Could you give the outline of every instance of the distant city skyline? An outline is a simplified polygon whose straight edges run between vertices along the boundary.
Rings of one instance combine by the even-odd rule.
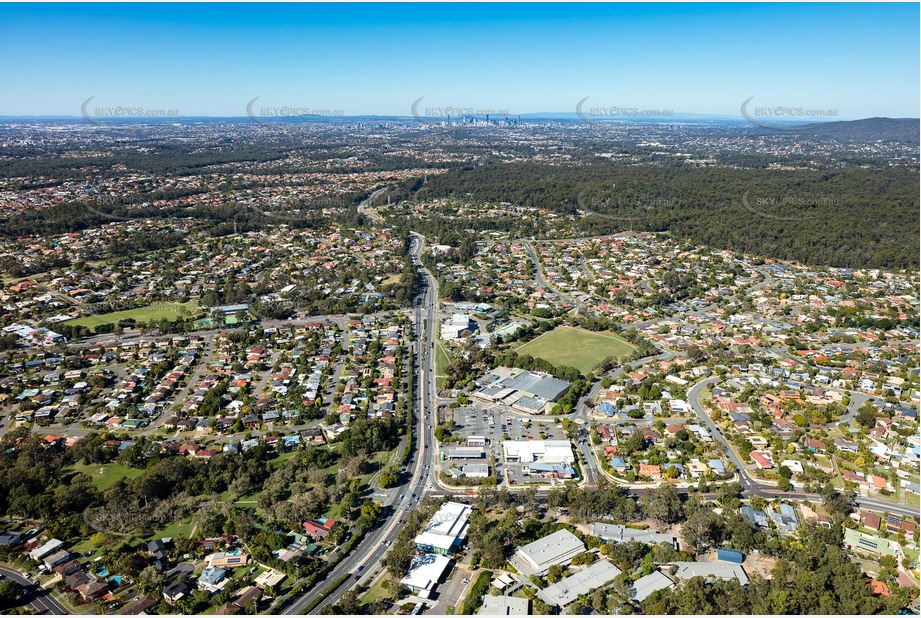
[[[547,4],[260,4],[120,4],[0,4],[0,35],[5,41],[0,71],[0,116],[186,117],[383,116],[462,116],[489,112],[498,117],[543,113],[574,114],[590,119],[722,117],[743,119],[740,106],[768,122],[845,120],[880,116],[916,119],[919,115],[918,4]]]

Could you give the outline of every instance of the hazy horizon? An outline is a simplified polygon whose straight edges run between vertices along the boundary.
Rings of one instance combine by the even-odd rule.
[[[0,117],[79,116],[87,101],[96,115],[118,116],[117,109],[151,111],[175,117],[244,117],[252,101],[258,110],[306,110],[326,116],[410,116],[417,101],[422,116],[443,117],[443,109],[490,111],[496,116],[573,113],[581,100],[591,116],[605,117],[612,108],[635,117],[682,114],[715,117],[739,117],[742,104],[789,110],[787,120],[844,120],[876,117],[917,118],[920,105],[918,4],[547,4],[310,4],[306,5],[248,4],[112,4],[68,5],[8,4],[0,5],[0,29],[8,56],[0,72],[7,95],[0,100]],[[783,122],[785,117],[765,112],[774,121]],[[13,59],[11,49],[25,50]]]

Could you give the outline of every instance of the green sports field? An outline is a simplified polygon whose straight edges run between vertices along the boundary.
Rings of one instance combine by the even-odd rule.
[[[120,320],[133,319],[141,323],[146,323],[156,320],[165,319],[173,321],[179,320],[181,309],[185,308],[188,314],[194,314],[198,306],[195,301],[187,303],[157,303],[146,307],[109,313],[86,316],[65,322],[67,325],[82,326],[93,329],[100,325],[109,324],[117,324]]]
[[[517,348],[517,352],[546,360],[556,366],[567,366],[575,368],[587,375],[599,362],[610,356],[621,357],[628,355],[636,348],[619,336],[610,332],[595,332],[567,326],[561,326]]]

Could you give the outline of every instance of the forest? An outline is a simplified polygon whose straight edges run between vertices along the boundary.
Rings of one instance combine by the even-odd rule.
[[[432,177],[414,193],[413,199],[455,198],[463,202],[504,202],[574,215],[573,232],[598,235],[627,231],[668,231],[681,238],[719,248],[741,251],[757,256],[842,267],[910,268],[919,266],[918,174],[898,169],[783,170],[779,169],[692,168],[662,165],[621,166],[606,161],[587,165],[549,165],[533,163],[469,166]],[[523,236],[534,236],[535,229],[509,230]],[[469,227],[490,224],[471,220]],[[425,227],[441,227],[432,221]]]

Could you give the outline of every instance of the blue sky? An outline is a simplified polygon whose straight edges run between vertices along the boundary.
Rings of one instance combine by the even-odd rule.
[[[286,106],[360,114],[409,115],[412,102],[424,96],[421,106],[507,110],[511,113],[574,111],[578,101],[588,96],[587,106],[618,106],[701,114],[738,115],[742,101],[754,96],[753,104],[836,110],[840,119],[876,116],[919,117],[919,4],[366,4],[310,5],[230,4],[0,4],[0,115],[79,115],[82,102],[94,96],[92,105],[174,110],[183,115],[243,116],[248,102],[258,96],[258,106]]]

